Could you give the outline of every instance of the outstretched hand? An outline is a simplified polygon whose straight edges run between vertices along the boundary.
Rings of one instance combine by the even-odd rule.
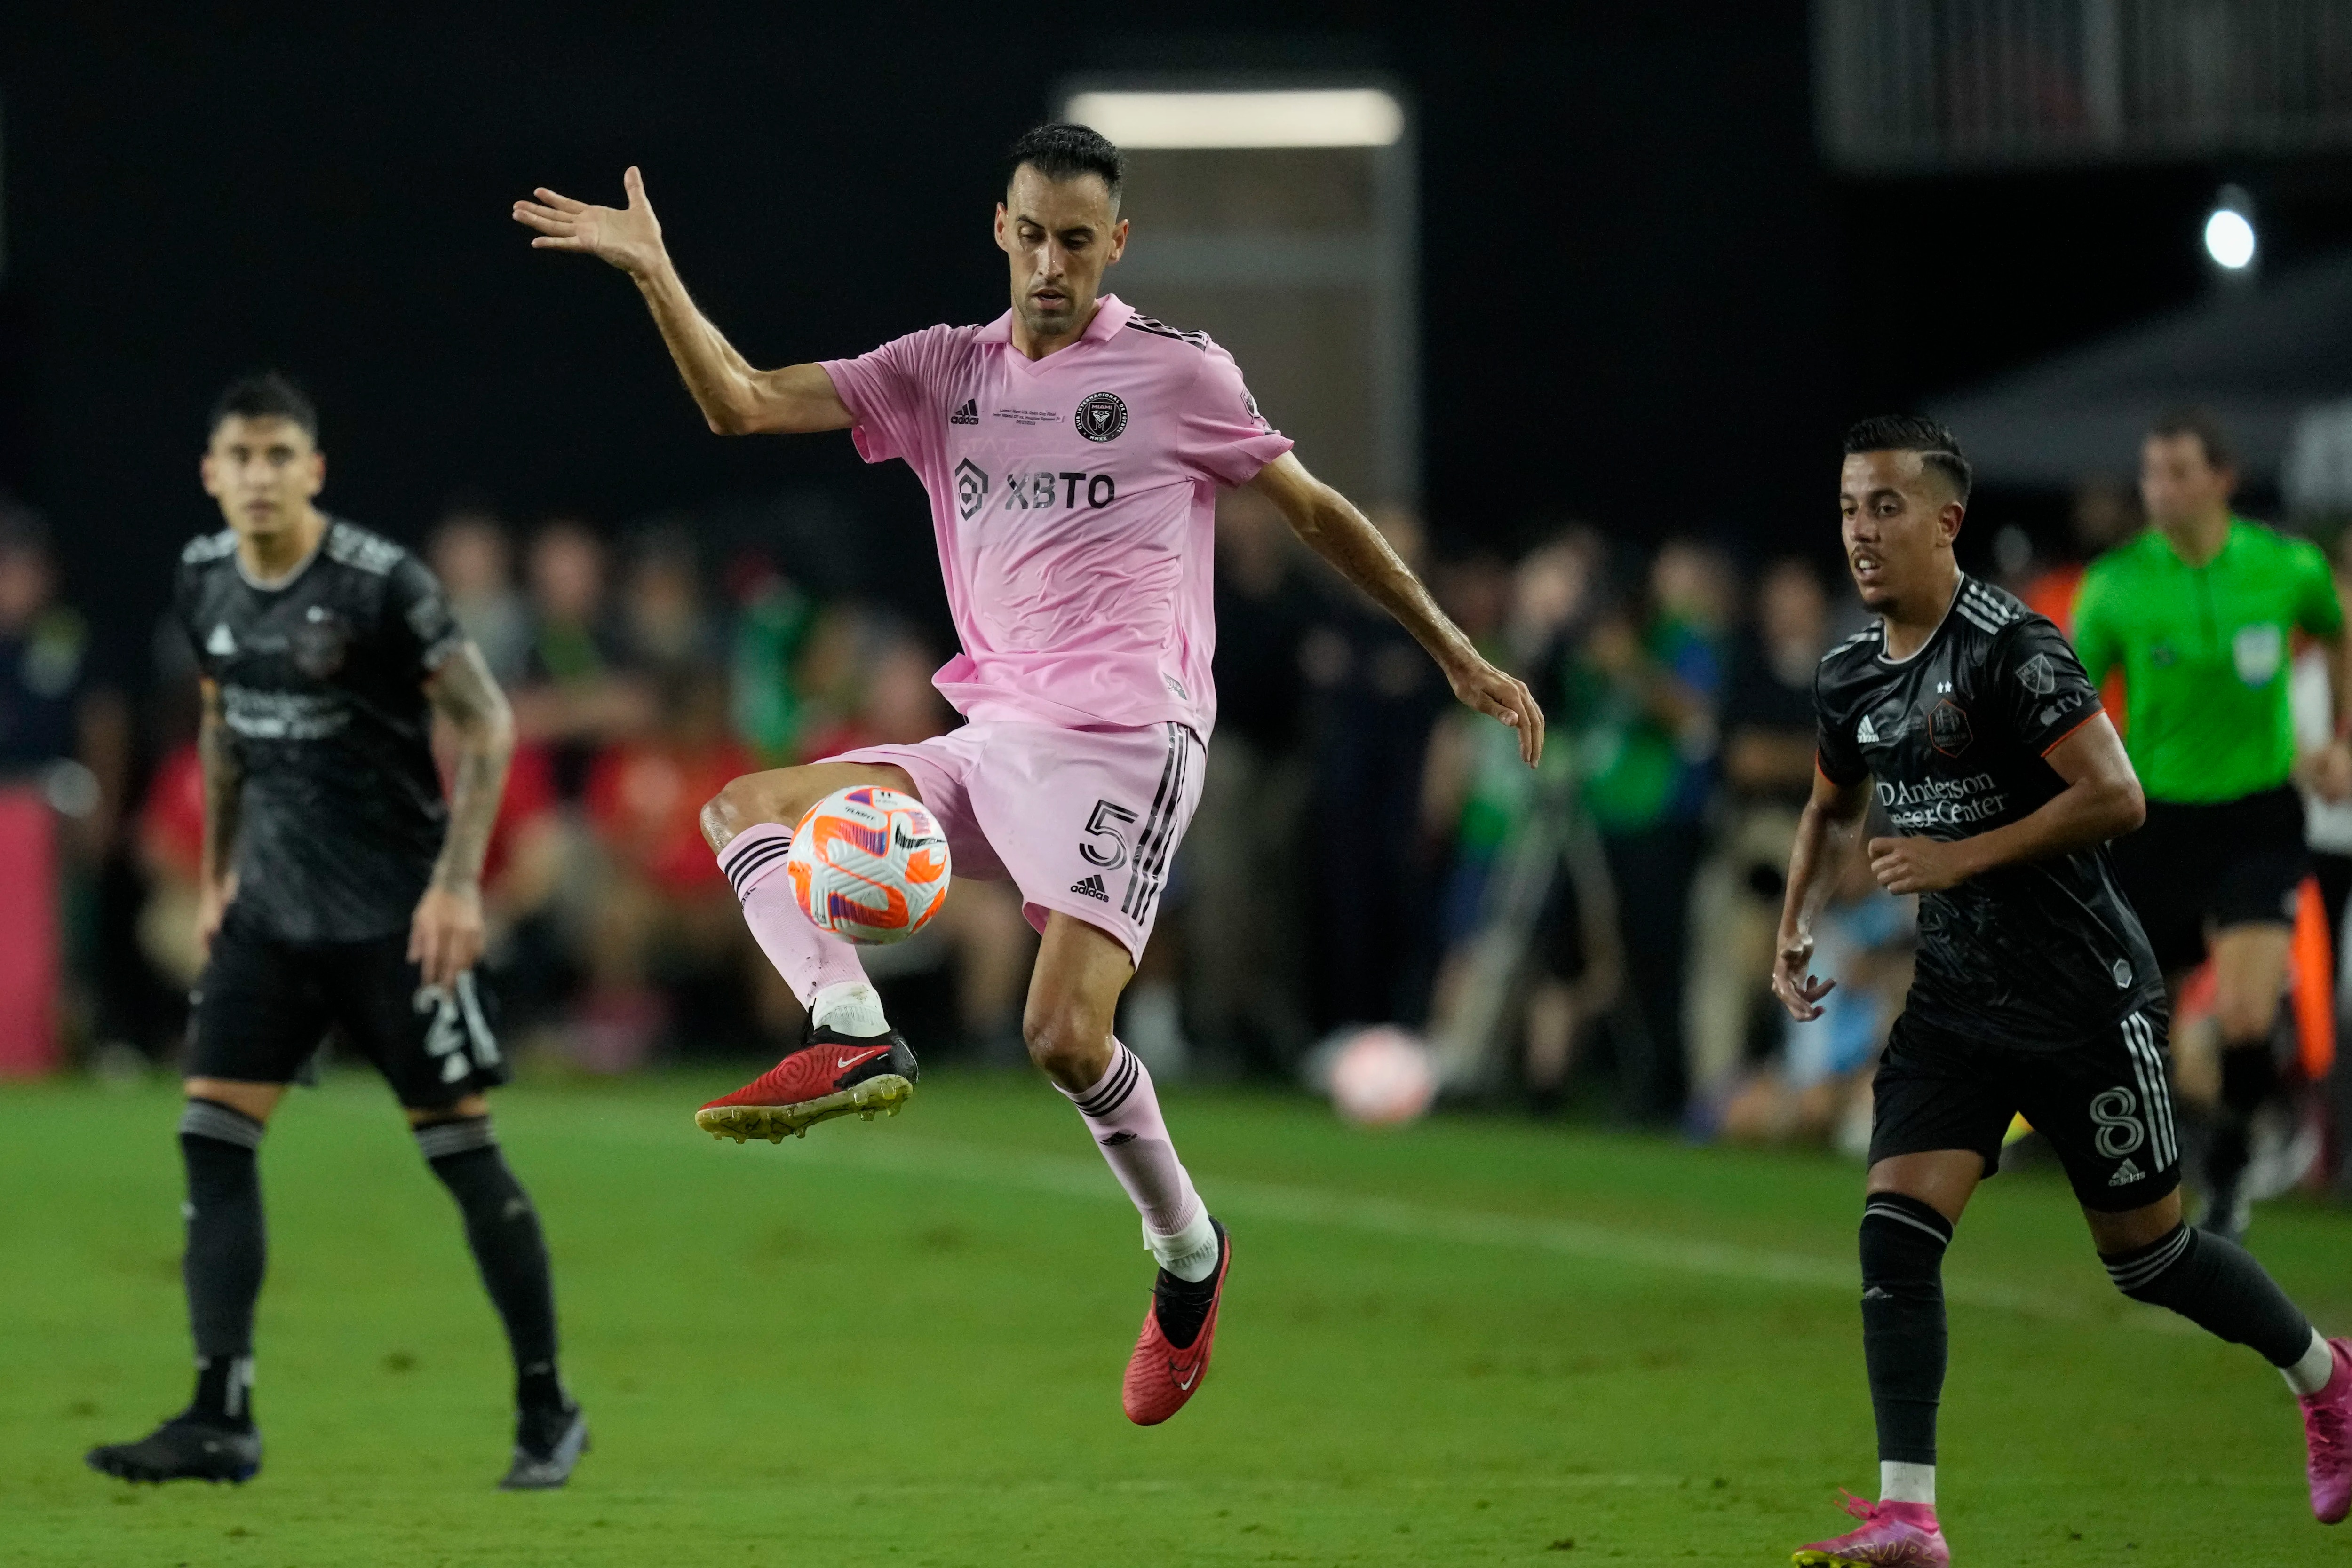
[[[1454,695],[1465,705],[1517,729],[1523,761],[1531,768],[1538,764],[1544,745],[1545,716],[1527,685],[1475,653],[1459,668],[1446,672]]]
[[[640,170],[632,165],[623,174],[628,204],[620,209],[585,204],[542,187],[534,190],[535,201],[518,201],[511,211],[515,220],[538,232],[531,247],[591,254],[637,277],[654,271],[667,258],[659,224],[646,197]]]
[[[1822,1016],[1822,1001],[1838,984],[1834,979],[1816,977],[1810,972],[1815,945],[1810,934],[1784,941],[1777,954],[1771,979],[1771,990],[1794,1019],[1810,1022]]]

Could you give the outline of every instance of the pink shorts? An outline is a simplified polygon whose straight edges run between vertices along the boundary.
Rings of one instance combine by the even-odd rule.
[[[886,764],[904,768],[948,837],[952,876],[1013,881],[1022,893],[1026,919],[1042,933],[1048,911],[1059,911],[1110,933],[1139,965],[1176,850],[1201,796],[1203,747],[1192,729],[1181,724],[1080,730],[1019,722],[979,721],[911,746],[887,745],[850,750],[823,761]]]

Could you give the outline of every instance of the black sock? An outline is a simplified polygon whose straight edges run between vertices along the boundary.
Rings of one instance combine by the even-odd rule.
[[[2221,1053],[2221,1083],[2220,1099],[2213,1113],[2213,1130],[2206,1164],[2209,1179],[2216,1188],[2232,1186],[2250,1162],[2252,1119],[2275,1091],[2279,1078],[2268,1037],[2256,1041],[2227,1042]]]
[[[2182,1225],[2151,1245],[2119,1254],[2100,1255],[2119,1291],[2136,1300],[2166,1307],[2228,1342],[2249,1345],[2276,1366],[2289,1366],[2301,1359],[2311,1347],[2313,1331],[2306,1318],[2249,1253],[2225,1239]]]
[[[557,1338],[550,1262],[539,1219],[530,1199],[505,1164],[487,1115],[427,1124],[415,1130],[420,1148],[461,1209],[468,1241],[485,1286],[505,1326],[517,1371],[517,1402],[524,1411],[564,1409],[569,1406],[556,1367]]]
[[[198,1356],[196,1389],[185,1416],[205,1425],[246,1430],[253,1425],[250,1393],[253,1365],[251,1356]]]
[[[1882,1461],[1930,1465],[1936,1462],[1936,1423],[1948,1358],[1948,1335],[1940,1266],[1954,1228],[1931,1205],[1902,1194],[1878,1193],[1869,1197],[1859,1234],[1864,1288],[1862,1301],[1865,1357]]]
[[[249,1388],[254,1312],[265,1270],[265,1231],[256,1156],[264,1124],[225,1104],[194,1098],[185,1105],[178,1132],[186,1173],[187,1207],[183,1270],[198,1362],[197,1391],[188,1413],[209,1423],[241,1427],[251,1425]]]

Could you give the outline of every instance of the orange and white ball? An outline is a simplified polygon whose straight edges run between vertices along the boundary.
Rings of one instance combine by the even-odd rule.
[[[854,943],[880,945],[900,941],[920,930],[940,909],[950,883],[950,856],[944,834],[930,812],[912,796],[880,786],[856,786],[833,792],[810,808],[796,826],[784,870],[797,903],[813,924]]]

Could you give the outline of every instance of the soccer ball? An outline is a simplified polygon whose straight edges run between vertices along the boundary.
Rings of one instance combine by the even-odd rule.
[[[919,931],[938,912],[950,883],[950,856],[943,832],[929,811],[911,795],[867,784],[837,790],[817,801],[799,821],[785,863],[785,873],[800,908],[815,926],[857,944],[894,944]]]
[[[1335,1108],[1344,1119],[1361,1125],[1390,1126],[1412,1122],[1429,1111],[1438,1088],[1433,1061],[1426,1047],[1410,1032],[1388,1024],[1361,1029],[1339,1043],[1328,1064],[1328,1089]]]

